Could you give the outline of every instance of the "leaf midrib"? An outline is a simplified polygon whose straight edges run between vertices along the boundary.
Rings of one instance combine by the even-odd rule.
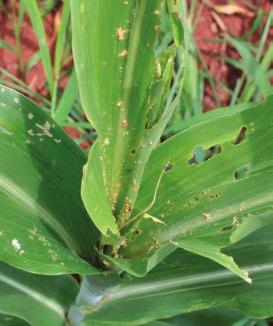
[[[123,136],[124,130],[119,125],[122,120],[128,121],[128,107],[133,85],[134,72],[135,70],[137,55],[139,51],[140,34],[145,11],[147,3],[141,0],[137,0],[137,6],[135,15],[133,23],[131,28],[132,32],[129,43],[128,55],[128,59],[126,65],[126,70],[124,79],[123,84],[123,88],[122,101],[124,110],[120,110],[118,124],[116,127],[117,132],[116,137],[114,144],[114,153],[119,153],[119,155],[114,155],[113,160],[112,171],[113,171],[111,183],[111,189],[112,195],[115,190],[115,186],[120,183],[122,166],[126,157],[126,150],[129,150],[125,145],[125,137]]]
[[[224,271],[211,272],[196,274],[190,276],[178,277],[171,279],[166,279],[158,281],[150,281],[143,285],[139,284],[128,286],[123,288],[119,287],[116,291],[114,290],[103,298],[98,305],[104,304],[108,301],[119,300],[126,298],[133,297],[133,298],[141,296],[145,297],[158,295],[158,291],[171,291],[180,292],[187,291],[195,289],[200,289],[200,286],[195,287],[195,285],[201,284],[205,282],[213,282],[202,286],[202,289],[207,288],[212,288],[220,285],[215,282],[223,280],[234,279],[234,280],[228,282],[228,285],[234,284],[238,284],[243,282],[241,279],[231,272],[227,270],[222,270]],[[260,264],[243,267],[241,268],[253,274],[258,275],[264,272],[269,272],[273,271],[273,263],[268,263],[266,264]],[[177,287],[181,287],[185,285],[185,289],[177,289]],[[99,307],[97,305],[96,309]]]
[[[64,308],[57,302],[42,294],[38,292],[32,288],[22,284],[11,278],[5,275],[0,273],[0,281],[27,295],[38,302],[52,310],[63,318],[65,313]]]

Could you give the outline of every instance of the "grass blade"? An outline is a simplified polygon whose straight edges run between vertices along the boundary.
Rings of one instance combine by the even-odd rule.
[[[54,78],[53,77],[51,57],[44,26],[40,11],[39,12],[38,4],[36,0],[22,0],[25,8],[28,13],[39,44],[40,52],[41,57],[45,75],[47,81],[50,94],[52,95],[53,93]]]
[[[62,14],[61,21],[58,33],[56,44],[55,54],[54,61],[54,81],[52,97],[51,111],[52,115],[55,111],[57,102],[57,96],[58,86],[61,68],[63,53],[63,51],[65,40],[67,28],[69,22],[70,12],[70,8],[69,1],[64,1],[63,9]]]
[[[75,70],[73,69],[70,79],[62,95],[56,111],[56,112],[52,113],[54,118],[58,123],[63,124],[70,112],[73,104],[78,94],[78,89],[77,78]]]

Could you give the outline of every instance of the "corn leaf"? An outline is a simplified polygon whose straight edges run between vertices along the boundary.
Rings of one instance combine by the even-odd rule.
[[[259,105],[246,105],[217,111],[192,120],[191,125],[187,122],[183,131],[159,146],[154,150],[146,168],[142,184],[131,221],[124,235],[123,245],[119,250],[119,258],[109,258],[114,262],[131,272],[142,269],[143,273],[147,272],[154,263],[149,267],[149,257],[153,260],[157,252],[166,251],[166,245],[171,252],[171,246],[178,246],[217,261],[248,281],[247,275],[239,271],[237,267],[230,258],[221,255],[220,249],[238,241],[258,229],[273,222],[272,211],[273,152],[272,147],[273,131],[272,104],[273,98],[269,97]],[[165,258],[160,255],[159,259]],[[146,261],[146,270],[144,265]]]
[[[0,259],[14,266],[25,270],[45,274],[76,273],[93,273],[97,270],[80,258],[81,257],[91,262],[95,255],[94,248],[98,235],[82,204],[79,191],[82,173],[82,167],[86,159],[85,155],[53,120],[40,108],[28,99],[16,92],[2,86],[0,90],[0,147],[1,151],[0,168]]]
[[[255,323],[255,321],[251,318],[247,317],[242,313],[236,309],[218,308],[211,309],[207,309],[190,313],[184,314],[170,318],[151,322],[147,323],[146,326],[197,326],[210,325],[233,326],[250,326],[255,324],[257,326],[267,326],[267,323],[260,325]]]
[[[70,78],[66,87],[61,97],[56,111],[53,115],[54,120],[61,125],[65,123],[65,121],[69,114],[71,110],[76,98],[78,94],[78,88],[76,74],[74,68],[71,74]]]
[[[69,317],[77,326],[81,320],[82,325],[105,325],[109,323],[120,325],[141,325],[154,320],[166,318],[177,315],[196,311],[204,309],[222,307],[237,309],[254,318],[265,318],[273,315],[272,301],[273,297],[273,254],[272,227],[255,232],[255,234],[228,249],[225,253],[230,256],[234,256],[239,262],[250,274],[253,280],[253,285],[248,284],[214,262],[182,250],[178,250],[171,255],[146,276],[142,278],[134,278],[128,275],[124,275],[120,278],[112,274],[85,278],[83,286],[79,294],[75,305],[70,311]]]
[[[1,325],[6,326],[29,326],[30,324],[19,318],[4,314],[0,314],[0,321]]]
[[[169,86],[172,73],[172,62],[175,51],[165,52],[165,59],[155,57],[154,46],[160,25],[161,0],[148,1],[140,0],[125,1],[119,0],[110,3],[106,0],[82,1],[71,1],[73,40],[73,49],[82,104],[90,123],[97,129],[98,137],[95,148],[91,150],[82,186],[82,195],[84,203],[95,224],[106,237],[112,234],[118,235],[120,228],[129,218],[136,199],[145,165],[153,149],[157,144],[163,129],[169,118],[172,110],[165,110],[166,90]],[[177,37],[181,43],[181,25],[178,33],[179,20],[177,16],[175,21]],[[175,92],[170,97],[172,103]],[[178,88],[176,80],[173,85]]]
[[[74,279],[69,276],[57,276],[51,277],[47,276],[35,275],[18,270],[0,262],[0,313],[20,318],[20,323],[17,319],[17,324],[15,324],[16,320],[12,319],[12,324],[10,318],[4,317],[0,318],[1,325],[26,325],[22,320],[32,325],[41,325],[45,326],[58,325],[65,325],[66,313],[69,307],[73,303],[78,291],[78,287]]]

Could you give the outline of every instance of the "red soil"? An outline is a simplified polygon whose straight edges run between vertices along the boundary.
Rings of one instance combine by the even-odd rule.
[[[197,11],[201,10],[201,16],[195,32],[195,39],[199,48],[203,55],[208,68],[211,74],[216,80],[220,80],[231,88],[235,86],[237,78],[240,77],[240,72],[223,62],[217,59],[217,56],[226,56],[234,58],[238,58],[236,51],[225,43],[216,43],[209,40],[223,37],[226,32],[229,35],[236,37],[240,37],[246,33],[252,25],[256,15],[256,12],[245,5],[246,1],[235,1],[236,5],[244,10],[240,14],[239,10],[231,14],[220,13],[210,7],[200,2]],[[207,84],[205,89],[204,106],[205,110],[210,110],[216,107],[215,99],[209,84]],[[273,6],[273,1],[267,0],[249,0],[248,4],[261,8],[268,13]],[[219,87],[217,89],[220,99],[221,105],[228,105],[229,94]],[[213,0],[215,1],[210,1],[214,6],[221,5],[227,5],[229,1],[219,0]],[[255,33],[250,41],[254,44],[258,44],[260,37],[259,33]],[[273,40],[273,29],[271,28],[269,35],[268,42]]]

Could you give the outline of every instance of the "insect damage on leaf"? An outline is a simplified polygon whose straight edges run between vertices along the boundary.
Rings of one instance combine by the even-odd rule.
[[[128,127],[128,120],[124,119],[122,121],[121,119],[120,126],[126,128]]]
[[[149,219],[153,221],[154,223],[158,223],[161,224],[166,225],[166,223],[158,218],[155,217],[147,213],[146,213],[142,216],[146,219]]]
[[[34,116],[30,111],[28,114],[29,115],[27,115],[29,120],[32,120]]]
[[[118,101],[116,105],[119,109],[122,105],[122,101]]]
[[[14,97],[14,101],[17,105],[19,103],[19,99],[16,97]]]
[[[121,27],[120,27],[116,29],[116,34],[117,38],[119,41],[123,41],[125,38],[126,30]]]
[[[39,125],[41,124],[35,123],[35,125],[36,127],[42,130],[43,133],[37,133],[37,136],[46,136],[52,138],[53,136],[53,135],[50,130],[52,126],[51,125],[47,120],[44,124],[45,125]]]
[[[233,145],[237,145],[241,143],[242,141],[246,139],[247,135],[247,127],[243,126],[240,130],[238,134],[235,139],[231,142]]]
[[[109,138],[105,138],[103,142],[103,145],[107,145],[106,146],[110,144],[110,142]]]
[[[126,50],[122,50],[118,55],[119,58],[123,58],[127,56],[128,55],[128,51]]]
[[[242,166],[235,170],[234,175],[235,180],[241,179],[247,176],[247,175],[249,171],[249,166],[247,165],[243,165],[245,166]]]
[[[201,164],[210,159],[214,157],[222,152],[222,148],[220,145],[216,144],[217,145],[214,145],[205,150],[204,150],[202,146],[196,146],[193,151],[193,155],[191,159],[189,161],[188,159],[188,164],[192,165],[193,164],[197,164],[197,165]]]
[[[14,238],[11,242],[13,247],[16,252],[19,252],[19,255],[23,255],[24,253],[24,249],[23,251],[20,243],[18,239]]]

